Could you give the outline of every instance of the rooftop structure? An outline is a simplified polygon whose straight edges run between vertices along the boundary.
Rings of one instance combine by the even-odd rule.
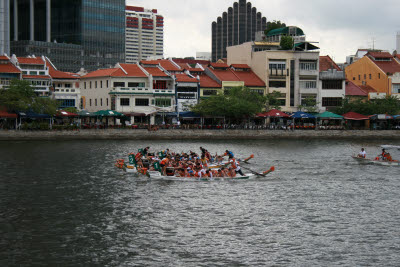
[[[141,7],[130,6],[126,6],[126,32],[125,40],[126,62],[129,63],[134,63],[151,58],[163,58],[164,40],[164,18],[160,15],[156,9],[145,9]]]

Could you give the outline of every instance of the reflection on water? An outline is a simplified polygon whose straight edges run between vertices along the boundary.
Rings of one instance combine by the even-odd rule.
[[[161,141],[148,143],[141,141],[5,142],[0,144],[0,199],[1,213],[0,266],[149,266],[261,266],[396,266],[400,260],[399,168],[359,164],[348,157],[365,147],[370,156],[379,153],[379,143],[336,141],[197,141],[193,142]],[[213,153],[231,150],[240,157],[256,154],[251,167],[260,172],[276,165],[276,171],[267,178],[244,181],[187,182],[155,181],[135,178],[113,167],[115,159],[126,158],[127,154],[148,145],[154,150],[169,149],[179,151],[198,150],[201,145]]]

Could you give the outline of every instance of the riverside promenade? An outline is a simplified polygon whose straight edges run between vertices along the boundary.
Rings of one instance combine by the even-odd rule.
[[[332,130],[297,130],[293,131],[275,130],[166,130],[152,131],[144,130],[108,129],[106,130],[91,130],[69,131],[0,131],[0,141],[42,141],[49,140],[53,141],[60,140],[200,140],[204,139],[213,140],[246,140],[291,139],[331,139],[376,140],[380,139],[393,140],[400,140],[400,131],[343,130],[342,131]]]

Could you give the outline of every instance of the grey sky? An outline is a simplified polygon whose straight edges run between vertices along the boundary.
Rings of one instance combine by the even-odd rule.
[[[400,21],[399,17],[400,1],[396,0],[309,0],[298,1],[294,0],[252,0],[250,1],[269,21],[280,20],[289,25],[295,25],[301,27],[306,34],[309,41],[317,41],[321,50],[321,55],[330,55],[339,63],[344,62],[347,55],[354,54],[358,48],[371,48],[375,43],[375,48],[393,51],[396,45],[396,32],[400,30]],[[127,4],[144,7],[150,9],[157,9],[165,18],[165,57],[178,57],[195,56],[195,52],[211,51],[211,23],[234,3],[234,0],[127,0]]]

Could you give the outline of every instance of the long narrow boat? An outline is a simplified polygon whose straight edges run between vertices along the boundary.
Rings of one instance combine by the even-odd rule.
[[[253,174],[245,174],[244,176],[228,177],[215,177],[211,178],[205,177],[201,178],[193,177],[187,177],[167,176],[161,175],[160,172],[154,171],[149,171],[149,178],[153,180],[157,180],[176,181],[219,181],[240,180],[246,180],[257,177]]]
[[[373,159],[363,158],[355,156],[352,156],[352,158],[362,163],[369,164],[373,164],[385,166],[400,166],[400,162],[396,160],[394,161],[385,161],[381,159]]]

